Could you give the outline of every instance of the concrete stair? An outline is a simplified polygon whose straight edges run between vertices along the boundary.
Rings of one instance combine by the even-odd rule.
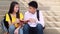
[[[46,28],[44,30],[44,34],[60,34],[60,0],[34,0],[38,2],[39,6],[39,8],[38,9],[42,11],[43,15],[45,20],[44,19]],[[12,1],[15,1],[13,0],[1,0],[0,3],[0,22],[6,12],[8,12],[9,6]],[[28,5],[27,4],[31,1],[33,0],[15,0],[18,1],[20,4],[20,10],[23,14],[27,11]],[[0,28],[0,30],[1,30],[1,29]],[[2,31],[1,32],[2,34]]]

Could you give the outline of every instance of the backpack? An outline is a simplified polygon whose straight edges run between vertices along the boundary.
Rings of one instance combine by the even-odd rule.
[[[4,25],[8,30],[9,26],[9,25],[7,21],[6,20],[6,16],[5,14],[3,21]],[[8,13],[10,20],[12,21],[11,15]]]

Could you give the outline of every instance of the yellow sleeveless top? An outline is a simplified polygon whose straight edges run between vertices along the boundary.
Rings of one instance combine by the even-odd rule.
[[[11,21],[7,12],[6,16],[6,20],[7,22]],[[12,16],[11,15],[12,21],[13,24],[16,20],[16,17]],[[22,13],[20,13],[20,19],[21,21],[24,17]],[[20,26],[16,23],[15,25],[14,23],[15,27],[16,27]]]

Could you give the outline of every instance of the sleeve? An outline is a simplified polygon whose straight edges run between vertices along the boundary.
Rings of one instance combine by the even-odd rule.
[[[4,15],[6,16],[6,21],[10,22],[10,20],[8,14]]]
[[[28,16],[26,11],[24,15],[24,20],[28,20]]]
[[[45,26],[44,23],[44,19],[43,15],[41,11],[39,11],[39,15],[40,19],[39,17],[40,21],[37,22],[42,25],[44,27]]]
[[[23,20],[24,18],[23,14],[21,12],[20,14],[20,20]]]

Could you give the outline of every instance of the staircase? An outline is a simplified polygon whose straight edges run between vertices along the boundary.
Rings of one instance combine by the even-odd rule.
[[[37,1],[39,5],[38,9],[41,10],[44,16],[44,17],[45,21],[44,19],[46,28],[44,30],[44,34],[60,34],[60,0],[34,0]],[[10,3],[13,1],[11,0],[0,0],[0,21],[1,21],[5,13],[8,12]],[[31,1],[33,0],[18,0],[19,2],[20,6],[20,10],[23,14],[27,11],[28,5],[27,4]],[[0,29],[0,33],[3,34],[1,30],[1,27]],[[0,23],[0,25],[1,25],[1,24]],[[16,0],[16,1],[17,1],[17,0]]]

